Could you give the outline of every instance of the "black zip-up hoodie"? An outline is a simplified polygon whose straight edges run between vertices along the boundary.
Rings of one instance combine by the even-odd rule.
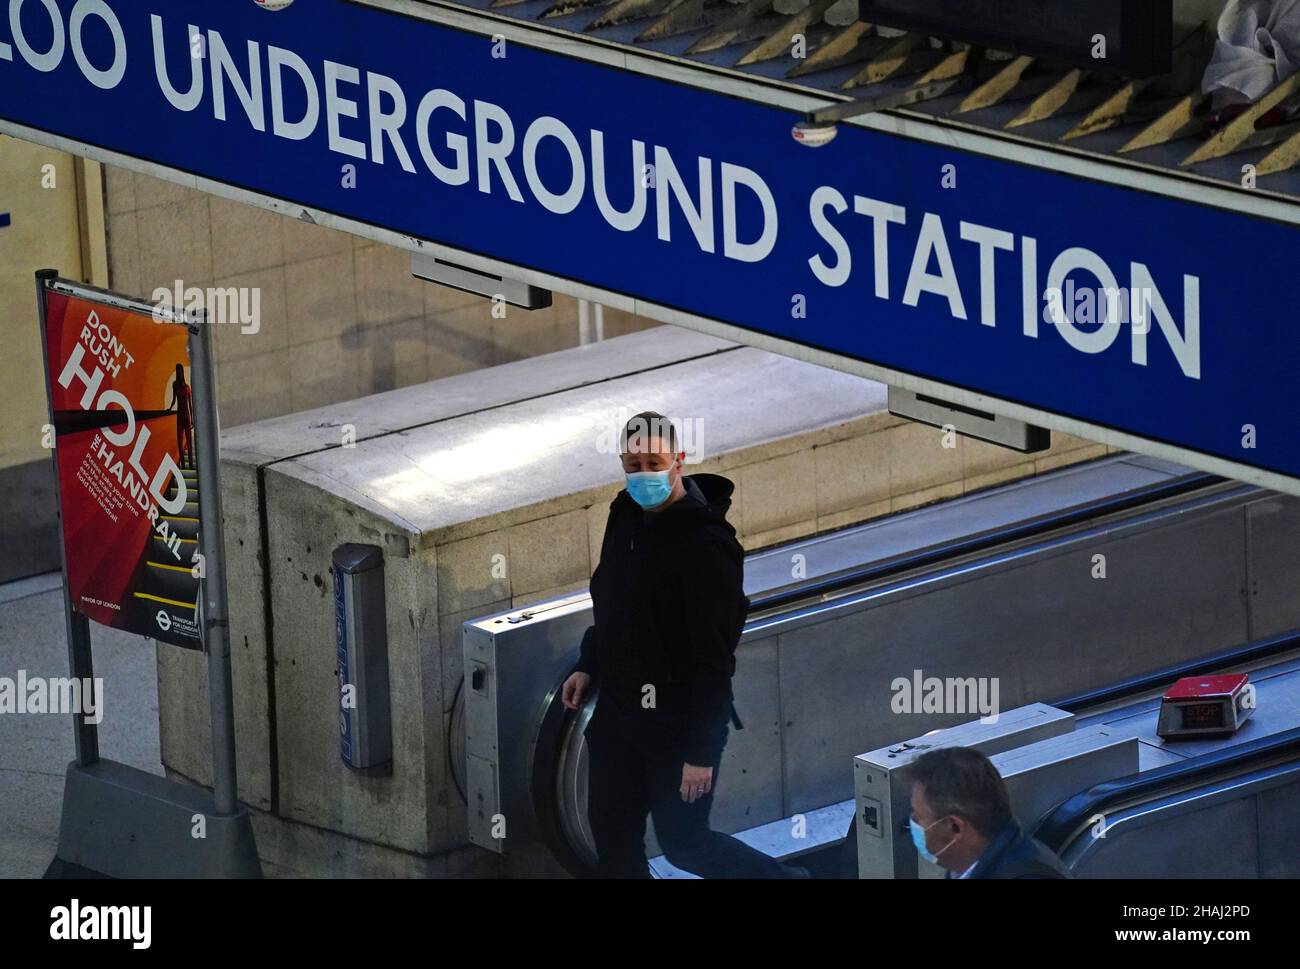
[[[623,708],[677,724],[685,740],[684,761],[701,767],[712,764],[725,745],[727,722],[732,713],[731,679],[735,668],[734,652],[750,605],[743,591],[744,553],[726,516],[735,486],[729,479],[711,473],[684,477],[687,494],[660,512],[645,512],[624,489],[611,504],[599,563],[590,581],[594,622],[584,636],[577,670],[601,677],[601,692]],[[641,705],[646,685],[654,686],[655,707],[647,711]]]

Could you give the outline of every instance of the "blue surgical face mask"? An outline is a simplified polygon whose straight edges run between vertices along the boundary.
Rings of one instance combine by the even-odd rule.
[[[671,469],[655,472],[635,472],[627,474],[627,492],[643,508],[653,508],[665,502],[672,493],[672,485],[670,479]]]
[[[913,843],[921,857],[933,864],[938,864],[938,856],[955,842],[955,837],[937,853],[932,853],[928,850],[926,842],[926,834],[930,828],[941,822],[942,817],[923,829],[913,818],[909,818],[909,826]]]

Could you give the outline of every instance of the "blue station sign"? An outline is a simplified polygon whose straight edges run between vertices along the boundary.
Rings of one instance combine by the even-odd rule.
[[[1300,479],[1300,345],[1287,286],[1300,258],[1300,227],[1216,206],[1166,196],[852,125],[824,149],[811,150],[789,138],[794,112],[343,0],[299,0],[273,13],[252,0],[0,0],[0,130],[41,132],[393,231],[913,377],[1249,468]]]

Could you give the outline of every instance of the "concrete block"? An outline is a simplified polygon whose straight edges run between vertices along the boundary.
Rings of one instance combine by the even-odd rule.
[[[209,229],[209,197],[200,195],[185,201],[176,201],[139,209],[138,218],[142,294],[148,296],[157,286],[172,290],[179,279],[184,286],[205,286],[213,278],[211,241]]]
[[[562,596],[569,595],[579,592],[586,592],[588,588],[588,578],[522,595],[516,596],[510,601],[509,609],[521,609],[538,602],[542,602]]]
[[[201,198],[206,200],[207,195],[173,182],[134,172],[134,189],[135,207],[139,210],[167,205],[183,204]]]
[[[357,288],[357,309],[359,322],[366,327],[424,317],[425,289],[428,284],[414,278],[410,273],[410,253],[383,245],[354,251],[356,278],[365,283]]]
[[[888,498],[890,491],[890,457],[881,434],[877,433],[853,437],[815,448],[812,453],[812,480],[808,481],[805,471],[804,483],[815,485],[817,514],[819,518]]]
[[[817,529],[819,533],[833,530],[864,522],[889,514],[892,507],[892,502],[889,498],[869,504],[826,515],[819,515],[817,522]]]
[[[814,517],[803,521],[756,533],[748,533],[744,536],[743,545],[747,552],[754,551],[778,545],[815,534],[817,530],[817,521]]]
[[[209,199],[212,254],[212,275],[216,278],[239,275],[282,265],[285,260],[280,223],[284,217],[261,208],[213,196]]]
[[[146,297],[151,295],[142,291],[139,243],[139,217],[135,211],[125,211],[108,215],[107,247],[110,275],[110,284],[115,291],[139,297]]]
[[[334,607],[329,592],[331,550],[344,542],[369,540],[391,551],[403,543],[389,541],[393,526],[344,503],[322,502],[318,486],[268,470],[267,493],[272,609],[276,624],[274,655],[280,816],[419,854],[436,851],[443,807],[430,798],[430,779],[443,776],[446,752],[442,738],[441,677],[428,678],[429,667],[438,668],[437,591],[426,575],[414,578],[411,558],[385,552],[388,658],[391,696],[393,761],[391,777],[365,777],[348,769],[338,750],[338,695],[334,635]]]
[[[134,212],[137,208],[134,173],[127,169],[105,164],[103,168],[105,185],[105,198],[106,214],[110,216],[120,214]]]
[[[951,482],[960,482],[963,475],[963,440],[958,436],[953,437],[956,447],[943,447],[945,432],[939,429],[915,423],[909,423],[883,431],[883,443],[890,456],[891,468],[891,493],[896,496],[927,490]]]
[[[279,217],[278,224],[284,261],[291,264],[328,256],[352,255],[352,235],[287,216]]]
[[[354,350],[359,368],[358,392],[367,394],[382,392],[426,380],[429,373],[429,356],[426,338],[426,322],[421,316],[408,320],[372,327],[364,332],[365,339]]]
[[[481,609],[488,604],[508,599],[511,593],[511,562],[509,537],[504,529],[441,545],[437,550],[439,610],[444,614]]]
[[[357,325],[356,285],[351,250],[289,263],[283,267],[284,286],[291,296],[287,304],[287,343],[296,346],[332,337],[337,339]]]
[[[1021,464],[1032,457],[1013,450],[972,438],[964,438],[962,446],[963,476],[969,478],[981,476]]]
[[[337,337],[292,347],[288,355],[292,405],[295,411],[319,406],[344,394],[356,394],[359,381],[355,351],[350,352]]]
[[[1029,477],[1036,473],[1035,463],[1030,461],[967,477],[964,482],[964,492],[969,493],[991,487],[1022,478]]]
[[[938,501],[958,496],[963,493],[963,483],[960,479],[904,495],[896,496],[891,499],[891,513],[909,510]]]
[[[617,486],[610,485],[608,499],[599,499],[593,502],[586,510],[591,571],[594,572],[599,562],[605,528],[609,517],[609,507],[618,491]],[[729,517],[735,525],[735,517],[732,513]]]
[[[736,344],[677,328],[659,328],[632,336],[599,343],[572,353],[558,353],[530,361],[525,361],[355,400],[339,400],[319,408],[239,428],[225,428],[222,452],[248,462],[259,463],[339,445],[339,428],[347,423],[356,428],[358,442],[377,436],[437,422],[519,400],[548,397],[560,391],[641,371],[649,371],[687,359],[708,358],[718,353],[736,352]]]
[[[285,820],[260,812],[252,812],[253,827],[266,878],[391,878],[414,879],[491,878],[502,877],[503,863],[499,856],[476,847],[466,846],[432,856],[419,856]]]
[[[742,483],[744,498],[744,525],[746,535],[751,537],[796,523],[815,519],[817,512],[817,484],[815,476],[815,459],[813,453],[796,453],[739,468],[735,476]]]
[[[1089,445],[1084,447],[1072,448],[1063,452],[1049,455],[1036,459],[1035,464],[1036,473],[1041,473],[1061,467],[1106,456],[1107,452],[1104,445]]]
[[[260,507],[256,469],[225,463],[222,470],[222,491],[225,525],[232,673],[240,799],[251,806],[269,810],[273,796],[268,689],[268,641],[264,610],[264,575],[260,544]],[[209,785],[211,756],[205,654],[160,645],[157,650],[160,743],[163,762],[172,770],[197,783]]]
[[[506,530],[509,547],[508,558],[511,594],[516,598],[545,589],[586,580],[591,575],[587,516],[584,509],[577,509],[563,514],[522,524]]]
[[[285,375],[289,368],[289,348],[236,360],[223,360],[218,352],[217,382],[221,417],[224,423],[231,427],[256,419],[266,414],[283,413],[292,410],[292,388]]]
[[[245,359],[282,350],[289,346],[284,276],[282,267],[276,267],[218,279],[211,284],[214,296],[228,307],[220,309],[209,303],[209,318],[217,322],[214,333],[217,358],[222,362]],[[245,325],[230,314],[241,306],[248,309],[258,308],[257,325]],[[215,292],[217,290],[234,290],[239,304]],[[219,313],[228,317],[221,321]]]

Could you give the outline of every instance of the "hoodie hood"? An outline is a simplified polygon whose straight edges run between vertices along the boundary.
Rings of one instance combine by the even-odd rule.
[[[708,473],[700,473],[684,477],[696,485],[702,494],[707,507],[721,516],[725,516],[731,505],[731,497],[735,489],[734,483],[729,479],[720,475]]]

